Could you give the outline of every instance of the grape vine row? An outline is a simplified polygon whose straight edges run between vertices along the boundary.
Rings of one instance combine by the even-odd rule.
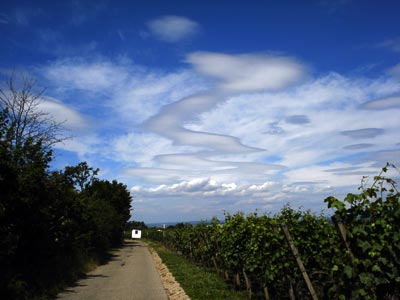
[[[394,180],[384,176],[389,167],[396,169],[394,165],[387,164],[369,187],[362,185],[358,194],[348,194],[342,201],[331,196],[325,199],[327,206],[335,211],[333,221],[322,213],[318,215],[301,209],[296,210],[287,205],[276,215],[259,215],[255,213],[246,216],[242,213],[226,214],[223,224],[216,219],[193,226],[191,224],[158,232],[154,230],[148,232],[148,237],[162,241],[164,245],[191,260],[207,267],[213,268],[238,288],[247,288],[251,299],[312,299],[294,257],[282,231],[282,224],[286,225],[314,288],[318,299],[400,299],[400,195]]]

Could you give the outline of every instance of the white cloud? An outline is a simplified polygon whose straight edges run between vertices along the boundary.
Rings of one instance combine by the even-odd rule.
[[[220,80],[219,87],[226,91],[231,92],[269,90],[278,90],[286,87],[301,80],[306,76],[307,68],[302,64],[292,58],[274,55],[252,54],[246,54],[236,55],[208,52],[196,52],[188,55],[187,61],[194,65],[196,70],[205,75],[213,77]]]
[[[156,159],[158,156],[165,156],[169,154],[186,153],[194,152],[199,149],[193,147],[173,145],[172,141],[156,134],[131,132],[131,133],[124,135],[120,135],[111,142],[110,153],[113,159],[129,163],[135,163],[143,167],[155,167],[159,164]],[[117,157],[115,157],[115,153],[119,153]]]
[[[163,74],[150,70],[143,74],[130,74],[129,78],[121,87],[116,89],[114,93],[113,100],[115,108],[124,119],[133,121],[135,123],[140,123],[157,114],[165,105],[176,102],[183,98],[200,91],[205,88],[204,83],[195,76],[192,72],[184,70],[179,72]]]
[[[351,137],[370,138],[367,143],[375,145],[370,147],[369,151],[377,151],[393,147],[398,141],[395,132],[399,125],[397,110],[392,109],[393,100],[385,101],[387,110],[364,110],[359,108],[372,99],[391,99],[391,94],[399,93],[399,87],[395,81],[355,79],[351,81],[341,76],[334,74],[307,82],[290,91],[258,93],[231,97],[211,110],[202,114],[195,122],[186,123],[185,127],[189,129],[204,132],[233,136],[239,138],[242,144],[266,150],[270,157],[275,157],[279,163],[289,168],[337,159],[353,154],[350,150],[358,150],[353,147],[344,148],[355,144]],[[294,116],[301,116],[301,121],[296,117],[293,123],[287,121]],[[349,132],[347,137],[342,132]],[[369,128],[376,128],[373,130],[365,130]],[[390,101],[390,108],[386,105]],[[378,104],[382,107],[383,103]]]
[[[169,185],[165,184],[149,188],[144,188],[141,186],[134,186],[131,190],[136,197],[142,197],[146,195],[155,196],[153,195],[166,196],[178,196],[182,195],[203,196],[207,197],[214,196],[239,196],[239,197],[251,195],[270,190],[277,183],[271,182],[266,182],[260,185],[240,186],[233,182],[229,183],[222,183],[210,178],[194,178],[187,181],[182,181],[178,183],[174,183]]]
[[[323,198],[332,194],[339,196],[343,194],[342,188],[357,187],[363,175],[374,173],[388,161],[398,160],[399,137],[398,98],[400,87],[396,79],[387,77],[373,79],[350,78],[334,73],[309,79],[305,65],[289,57],[253,54],[237,55],[197,52],[188,55],[187,61],[192,63],[193,69],[167,73],[138,66],[126,59],[111,61],[99,58],[88,61],[81,59],[59,61],[41,70],[52,80],[56,99],[64,99],[58,96],[68,95],[63,104],[49,104],[49,109],[55,111],[59,118],[68,116],[78,133],[78,138],[65,144],[65,149],[78,153],[80,157],[99,157],[124,167],[124,172],[109,170],[117,178],[123,178],[129,185],[142,184],[132,189],[136,211],[157,217],[169,214],[173,219],[178,213],[195,219],[214,215],[214,211],[232,210],[254,211],[255,208],[280,209],[285,202],[292,201],[323,208]],[[89,129],[85,132],[85,124],[77,112],[68,110],[72,104],[91,116]],[[210,87],[210,81],[214,81],[214,86]]]
[[[361,182],[362,176],[371,174],[375,175],[379,170],[370,162],[365,163],[358,165],[347,163],[343,163],[335,162],[330,165],[322,166],[321,165],[307,166],[290,170],[284,173],[288,182],[294,183],[297,182],[306,182],[317,183],[323,186],[336,187],[336,188],[353,186],[355,188],[359,186]],[[345,169],[351,167],[356,167],[357,172],[352,171],[337,171],[334,169]],[[306,186],[310,184],[305,184]]]
[[[148,30],[150,31],[150,34],[161,40],[166,42],[175,43],[188,38],[196,34],[200,29],[200,27],[198,23],[185,17],[177,16],[165,16],[152,20],[147,23]]]
[[[209,159],[197,151],[198,152],[189,153],[189,155],[187,151],[180,154],[176,153],[168,155],[164,155],[158,156],[155,160],[164,168],[169,169],[190,170],[204,171],[213,172],[235,168],[235,165],[229,163],[228,161],[227,163]]]
[[[372,99],[389,99],[400,90],[395,81],[384,79],[369,80],[363,79],[349,79],[337,74],[329,74],[323,77],[308,81],[289,90],[249,93],[222,93],[212,89],[209,93],[197,94],[166,106],[155,116],[149,119],[144,128],[168,139],[181,146],[201,147],[189,154],[186,150],[165,155],[150,154],[147,158],[153,167],[139,167],[127,169],[126,173],[151,185],[159,184],[148,189],[136,187],[133,195],[145,202],[150,199],[169,202],[176,211],[186,211],[194,215],[202,203],[211,209],[240,210],[250,211],[258,207],[279,210],[286,201],[314,206],[321,210],[324,206],[322,200],[329,195],[343,196],[343,187],[354,187],[354,193],[363,175],[376,174],[379,167],[397,155],[392,151],[384,151],[395,147],[398,142],[397,131],[399,124],[396,111],[391,106],[386,109],[366,109]],[[354,138],[362,138],[369,142],[354,144]],[[281,129],[279,134],[271,134],[272,127]],[[352,171],[328,171],[334,169],[344,169],[354,167]],[[185,203],[172,204],[179,199]],[[372,155],[363,154],[366,150]],[[379,102],[379,107],[386,106]]]
[[[251,152],[259,150],[244,145],[235,137],[217,134],[213,134],[206,132],[188,130],[182,127],[185,122],[196,117],[196,115],[213,107],[215,104],[224,99],[212,94],[198,95],[182,99],[182,100],[171,104],[162,109],[158,115],[149,119],[145,124],[144,128],[151,131],[169,138],[179,144],[192,146],[196,147],[207,148],[214,151],[219,151],[231,153]]]
[[[390,96],[392,97],[388,97],[377,99],[372,100],[365,103],[361,106],[363,109],[374,110],[397,109],[395,108],[400,109],[400,96]]]
[[[55,122],[60,123],[67,129],[74,130],[83,130],[88,129],[89,125],[87,120],[88,116],[84,116],[79,113],[61,102],[53,98],[46,97],[40,104],[38,108],[45,113],[49,114],[53,118]]]
[[[159,114],[147,121],[144,128],[171,139],[174,143],[209,149],[209,150],[224,153],[250,153],[264,150],[245,145],[232,135],[215,133],[211,133],[206,130],[191,130],[182,126],[197,117],[201,112],[206,112],[226,100],[228,96],[227,92],[232,93],[246,90],[270,89],[274,90],[282,88],[297,81],[305,75],[305,68],[300,64],[289,58],[260,55],[243,55],[235,56],[223,54],[201,52],[188,55],[188,61],[194,64],[196,69],[206,75],[218,77],[221,81],[222,91],[212,90],[207,93],[198,94],[188,97],[164,107]],[[244,84],[244,77],[247,80]],[[257,71],[252,73],[252,69]]]
[[[131,188],[131,193],[134,199],[133,203],[137,218],[144,216],[152,218],[159,218],[159,213],[161,209],[164,220],[176,220],[176,216],[179,215],[181,220],[192,220],[209,219],[214,216],[222,217],[223,212],[235,213],[239,210],[246,213],[254,212],[255,209],[264,209],[270,212],[275,212],[279,211],[284,203],[291,201],[293,205],[302,205],[306,199],[309,208],[313,200],[318,196],[320,201],[316,206],[318,210],[324,206],[321,197],[335,191],[326,184],[319,184],[311,183],[307,185],[303,183],[293,184],[285,184],[275,181],[269,181],[256,185],[239,185],[234,182],[223,182],[215,180],[211,178],[194,178],[189,180],[181,181],[177,183],[165,184],[147,188],[137,185]]]
[[[389,69],[388,72],[391,75],[398,78],[400,77],[400,63],[397,64]]]
[[[78,135],[74,135],[73,137],[55,145],[55,148],[76,153],[80,160],[87,161],[91,155],[95,155],[99,153],[99,147],[102,141],[97,134],[90,132]]]
[[[57,61],[52,64],[47,66],[41,71],[48,80],[54,82],[62,87],[71,87],[85,91],[103,93],[114,89],[118,86],[123,84],[128,76],[127,71],[122,65],[117,64],[104,60],[89,62],[80,58],[78,59],[66,59]]]
[[[205,83],[191,72],[186,70],[168,73],[150,69],[134,64],[128,59],[124,58],[114,61],[99,58],[88,61],[82,58],[66,59],[57,61],[39,70],[47,80],[53,83],[54,88],[59,95],[74,94],[70,91],[77,91],[82,99],[81,103],[98,110],[102,107],[108,110],[114,110],[118,115],[118,119],[123,118],[126,125],[133,124],[139,124],[157,113],[163,106],[177,101],[187,96],[200,91],[206,88]]]

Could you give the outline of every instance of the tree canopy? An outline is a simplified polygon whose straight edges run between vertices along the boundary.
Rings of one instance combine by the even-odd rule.
[[[39,295],[54,290],[61,284],[75,279],[88,259],[101,256],[111,248],[122,244],[124,227],[130,216],[131,196],[126,186],[116,181],[101,180],[96,177],[99,170],[91,167],[84,161],[75,166],[67,166],[64,170],[50,171],[49,166],[52,160],[51,145],[62,140],[59,136],[60,125],[53,121],[50,116],[37,109],[41,99],[41,94],[33,94],[33,81],[25,81],[19,90],[15,87],[13,77],[8,83],[8,91],[0,90],[0,268],[0,292],[2,299],[34,299]]]

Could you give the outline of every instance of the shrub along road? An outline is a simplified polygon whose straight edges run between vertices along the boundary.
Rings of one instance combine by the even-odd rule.
[[[138,241],[125,241],[124,245],[112,258],[107,264],[98,267],[92,272],[88,273],[86,277],[78,281],[75,286],[69,288],[58,295],[57,299],[70,300],[108,300],[112,299],[121,300],[167,300],[168,298],[161,281],[160,276],[156,270],[153,260],[147,247],[142,243]]]

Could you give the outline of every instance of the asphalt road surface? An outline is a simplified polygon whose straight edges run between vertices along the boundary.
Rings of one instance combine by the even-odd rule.
[[[84,278],[78,281],[75,286],[68,288],[58,295],[56,299],[71,300],[168,300],[167,296],[161,281],[160,276],[156,270],[153,260],[147,247],[139,241],[125,241],[124,247],[115,254],[109,263],[100,266]]]

